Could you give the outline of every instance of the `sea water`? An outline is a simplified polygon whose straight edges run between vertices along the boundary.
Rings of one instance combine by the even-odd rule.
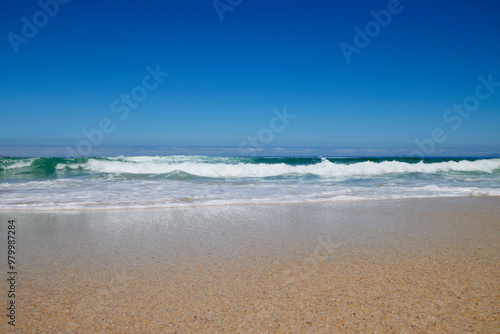
[[[448,159],[298,157],[259,157],[255,158],[190,156],[142,156],[120,157],[72,158],[14,158],[4,157],[0,159],[0,210],[58,210],[156,208],[181,206],[334,201],[465,196],[500,196],[500,159]]]

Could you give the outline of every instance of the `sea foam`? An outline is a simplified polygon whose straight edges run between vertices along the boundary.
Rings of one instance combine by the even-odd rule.
[[[349,164],[336,163],[323,158],[319,163],[307,165],[291,165],[283,163],[273,164],[257,163],[211,163],[192,161],[179,162],[165,161],[148,157],[125,159],[121,161],[90,159],[85,163],[80,165],[69,165],[70,169],[80,167],[86,170],[103,173],[157,174],[165,174],[180,171],[201,177],[220,178],[256,178],[278,176],[294,174],[299,175],[313,175],[325,177],[338,177],[361,176],[407,173],[435,173],[458,172],[480,172],[491,173],[496,170],[500,169],[500,159],[469,161],[465,160],[430,163],[411,163],[396,161],[387,161],[377,162],[367,161]]]
[[[64,158],[0,158],[0,210],[67,210],[157,208],[182,206],[333,201],[347,201],[464,196],[500,196],[500,159],[428,159],[422,160],[406,158],[252,158],[186,156],[140,156],[136,157]]]

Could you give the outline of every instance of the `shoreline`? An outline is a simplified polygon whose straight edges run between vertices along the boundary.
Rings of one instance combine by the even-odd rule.
[[[221,207],[263,205],[296,205],[340,203],[349,203],[387,201],[423,200],[437,199],[486,198],[500,199],[500,196],[480,195],[459,196],[452,195],[448,196],[422,196],[398,198],[370,198],[350,199],[334,200],[336,199],[326,200],[291,201],[289,202],[257,202],[253,203],[247,202],[242,203],[208,204],[197,204],[193,205],[189,204],[181,205],[158,207],[155,206],[151,207],[113,208],[92,208],[84,209],[80,208],[70,209],[56,209],[37,210],[15,209],[0,209],[0,214],[12,212],[21,213],[52,213],[75,212],[127,211],[132,210],[165,210],[183,208]]]
[[[49,212],[0,212],[0,233],[5,236],[7,219],[16,219],[19,251],[18,321],[17,332],[164,332],[168,333],[263,332],[304,332],[319,333],[342,332],[495,332],[499,330],[500,272],[500,197],[456,197],[440,198],[234,206],[190,207],[150,210],[116,210]],[[8,331],[6,316],[1,315],[0,331]],[[0,255],[5,258],[6,249],[0,249]]]

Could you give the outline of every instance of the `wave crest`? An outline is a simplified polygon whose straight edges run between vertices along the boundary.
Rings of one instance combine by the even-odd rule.
[[[414,163],[395,161],[387,161],[377,162],[369,161],[347,164],[332,162],[324,158],[318,163],[307,165],[292,165],[284,163],[267,164],[263,163],[225,163],[219,162],[213,163],[193,161],[175,162],[150,159],[138,160],[112,160],[90,159],[85,163],[77,165],[85,170],[101,173],[155,174],[166,174],[176,172],[182,172],[202,177],[217,178],[252,178],[273,177],[287,175],[313,175],[323,177],[335,177],[368,176],[391,174],[422,173],[475,172],[492,173],[500,169],[500,159],[491,159],[471,161],[466,160],[429,163],[422,162]]]

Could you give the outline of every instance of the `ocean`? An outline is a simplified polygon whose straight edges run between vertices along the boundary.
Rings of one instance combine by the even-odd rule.
[[[41,210],[77,210],[155,208],[184,206],[335,201],[346,201],[438,197],[475,196],[500,196],[500,159],[433,158],[425,159],[404,158],[262,157],[248,158],[236,157],[178,156],[97,157],[93,158],[47,158],[43,157],[23,158],[1,157],[0,162],[0,210],[36,211]]]

